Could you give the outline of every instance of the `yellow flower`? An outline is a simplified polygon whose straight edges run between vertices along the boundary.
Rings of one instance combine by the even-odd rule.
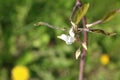
[[[27,67],[23,66],[16,66],[12,69],[11,74],[12,72],[12,80],[29,80],[30,75],[29,74],[29,69]]]
[[[106,65],[109,63],[110,59],[109,60],[109,55],[105,54],[103,54],[100,58],[100,60],[101,64]]]

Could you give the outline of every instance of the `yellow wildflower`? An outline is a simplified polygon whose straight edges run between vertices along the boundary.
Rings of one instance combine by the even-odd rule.
[[[16,66],[12,69],[11,74],[12,72],[12,80],[29,80],[30,75],[29,74],[29,69],[27,67],[23,66]]]
[[[101,64],[106,65],[109,63],[110,59],[109,60],[109,55],[105,54],[103,54],[100,58],[100,60]]]

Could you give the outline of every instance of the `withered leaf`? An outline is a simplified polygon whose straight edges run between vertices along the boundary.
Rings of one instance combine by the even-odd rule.
[[[113,36],[117,34],[112,32],[107,32],[103,30],[99,29],[90,29],[89,28],[90,32],[100,33],[108,36]]]

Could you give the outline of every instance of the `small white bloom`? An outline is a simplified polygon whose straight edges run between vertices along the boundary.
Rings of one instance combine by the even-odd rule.
[[[76,36],[75,35],[75,33],[73,31],[73,26],[69,31],[69,35],[72,37]]]
[[[68,43],[68,45],[73,43],[75,40],[75,36],[74,38],[75,35],[73,31],[73,29],[72,27],[69,31],[69,35],[61,34],[63,35],[57,37],[59,38],[66,42],[67,45]]]
[[[65,41],[67,40],[69,36],[68,36],[64,34],[60,35],[62,36],[56,36],[59,38]]]

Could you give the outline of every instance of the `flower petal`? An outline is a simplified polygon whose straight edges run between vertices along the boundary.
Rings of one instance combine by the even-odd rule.
[[[75,34],[73,31],[73,26],[69,31],[69,35],[61,34],[63,35],[57,37],[59,38],[66,42],[67,45],[68,43],[68,45],[73,43],[75,40],[75,36],[74,38]]]
[[[66,42],[67,45],[68,43],[68,45],[73,43],[75,40],[75,38],[68,35],[63,34],[60,36],[57,37],[59,38]]]
[[[75,38],[70,36],[68,36],[68,38],[66,42],[66,44],[72,44],[75,40]]]
[[[69,35],[72,37],[76,36],[75,35],[75,33],[73,31],[73,26],[69,31]]]
[[[63,34],[61,36],[57,36],[58,38],[64,40],[62,41],[67,41],[68,37],[67,35]]]

